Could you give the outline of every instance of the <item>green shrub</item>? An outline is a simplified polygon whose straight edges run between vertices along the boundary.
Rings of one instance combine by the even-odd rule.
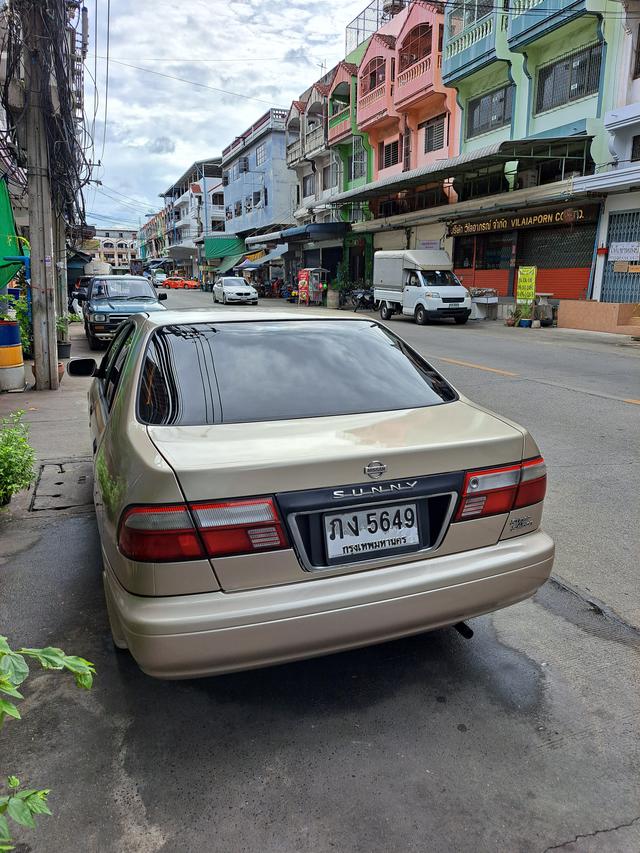
[[[40,649],[24,648],[15,651],[10,648],[6,637],[0,635],[0,696],[0,729],[8,718],[21,719],[20,711],[13,700],[24,698],[18,689],[30,675],[28,659],[36,660],[45,670],[71,672],[78,688],[91,689],[95,672],[93,664],[80,657],[66,655],[61,649],[50,647]],[[9,775],[6,782],[6,793],[0,793],[0,853],[13,850],[9,819],[24,827],[35,828],[34,815],[52,815],[46,801],[51,790],[23,787],[17,777]]]
[[[35,478],[35,453],[28,440],[28,426],[22,421],[23,411],[19,410],[12,413],[7,417],[0,419],[0,506],[7,504],[10,500],[13,494],[29,487]]]

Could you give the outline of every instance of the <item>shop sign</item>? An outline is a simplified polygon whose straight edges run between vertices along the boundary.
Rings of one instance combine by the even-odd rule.
[[[441,247],[440,240],[419,240],[418,243],[418,249],[427,250],[439,250]]]
[[[448,223],[448,236],[455,236],[473,235],[504,231],[592,222],[596,221],[598,210],[597,204],[589,206],[555,209],[533,213],[521,213],[513,215],[493,217],[477,221]]]
[[[517,293],[517,302],[532,302],[536,294],[536,284],[537,266],[521,266],[518,270]]]
[[[620,261],[635,262],[640,261],[640,242],[614,242],[609,245],[608,260],[615,262]]]

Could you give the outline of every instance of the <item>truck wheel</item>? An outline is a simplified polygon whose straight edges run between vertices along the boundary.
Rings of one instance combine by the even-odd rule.
[[[454,318],[456,324],[461,325],[466,324],[468,320],[468,316],[457,316]]]
[[[384,321],[390,320],[394,312],[386,302],[382,302],[380,306],[380,318]]]
[[[422,305],[418,305],[415,310],[415,314],[414,316],[415,322],[419,325],[426,325],[427,321],[427,314],[425,309]]]

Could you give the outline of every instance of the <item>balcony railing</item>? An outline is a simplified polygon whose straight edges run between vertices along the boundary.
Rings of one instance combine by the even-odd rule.
[[[517,47],[528,42],[533,39],[537,39],[556,28],[559,23],[565,24],[584,13],[587,7],[586,0],[513,0],[508,19],[508,42],[511,47]]]
[[[457,55],[470,48],[477,43],[490,36],[494,30],[494,14],[484,18],[449,41],[446,46],[445,51],[445,57],[448,60]]]
[[[383,83],[381,85],[369,92],[361,98],[359,100],[358,104],[359,110],[367,110],[378,101],[384,98],[386,85],[387,84]]]
[[[512,4],[510,8],[512,16],[516,17],[525,13],[531,9],[540,5],[544,0],[512,0]]]
[[[351,130],[351,107],[349,106],[333,116],[329,119],[328,140],[330,143],[340,139],[349,134]]]
[[[304,146],[305,154],[309,154],[325,146],[325,134],[323,124],[306,133]]]
[[[394,103],[399,104],[406,104],[410,101],[414,101],[433,90],[434,82],[434,67],[441,68],[441,54],[436,54],[425,57],[412,65],[397,76],[394,94]]]
[[[329,128],[331,128],[338,124],[342,123],[346,119],[350,119],[350,104],[340,111],[330,116],[329,121]]]
[[[286,155],[286,161],[288,166],[291,166],[300,160],[302,156],[302,140],[297,140],[287,146]]]

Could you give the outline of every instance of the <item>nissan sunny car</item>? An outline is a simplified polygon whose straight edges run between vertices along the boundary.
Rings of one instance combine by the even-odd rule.
[[[550,576],[554,544],[540,526],[546,486],[545,462],[528,430],[465,399],[433,367],[391,331],[371,319],[217,311],[166,312],[134,317],[123,323],[99,367],[92,358],[69,363],[73,375],[93,375],[89,411],[95,459],[95,503],[102,550],[105,597],[115,646],[129,650],[146,674],[166,678],[205,676],[315,656],[422,632],[502,608],[531,596]]]

